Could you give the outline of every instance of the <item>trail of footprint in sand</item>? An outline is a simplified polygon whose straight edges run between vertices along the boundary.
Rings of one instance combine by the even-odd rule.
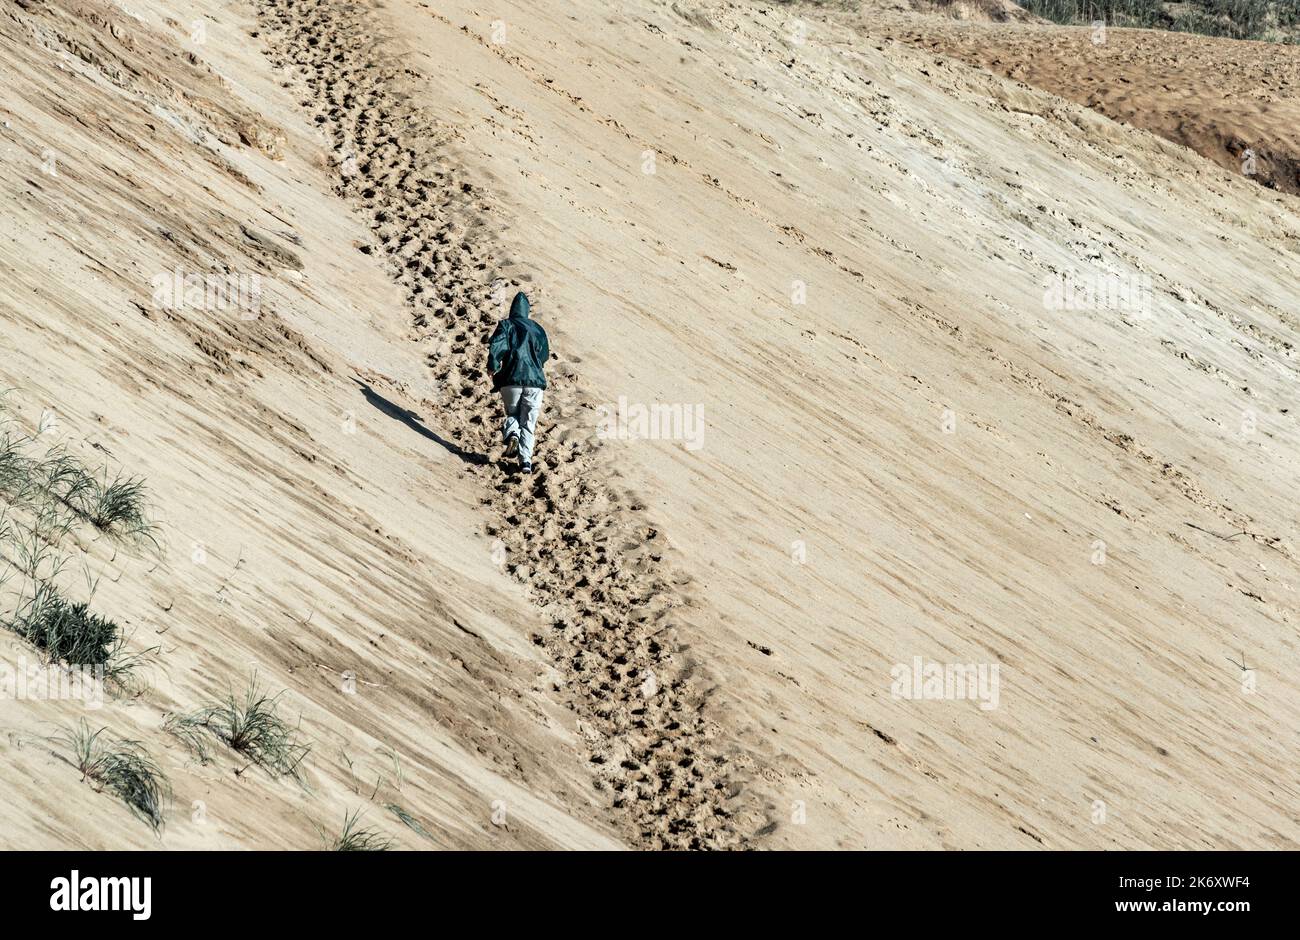
[[[580,414],[591,406],[569,371],[561,369],[548,396],[548,413],[539,429],[539,471],[527,481],[485,461],[474,466],[490,493],[482,501],[492,520],[486,530],[504,544],[510,568],[551,621],[552,629],[533,641],[546,648],[567,679],[564,696],[581,721],[596,782],[629,822],[632,842],[650,848],[740,848],[757,813],[740,783],[754,763],[705,715],[702,684],[690,664],[675,662],[674,610],[683,603],[665,561],[662,536],[648,523],[635,497],[616,491],[609,482],[616,474],[587,429],[557,426],[550,415]],[[358,4],[336,0],[254,0],[277,67],[291,67],[311,94],[303,103],[340,158],[337,191],[364,212],[411,309],[414,328],[422,340],[440,339],[429,361],[443,398],[436,404],[439,429],[470,454],[491,453],[498,405],[485,373],[486,339],[503,310],[490,280],[499,266],[483,219],[489,207],[438,151],[447,138],[399,90],[411,74],[379,51],[374,18]]]

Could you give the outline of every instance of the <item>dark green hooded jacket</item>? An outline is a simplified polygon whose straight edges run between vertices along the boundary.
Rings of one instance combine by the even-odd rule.
[[[518,292],[513,299],[509,318],[499,323],[491,338],[489,346],[488,369],[494,375],[493,384],[494,389],[511,386],[545,389],[547,385],[543,370],[549,356],[549,343],[544,329],[529,319],[530,304],[524,292]]]

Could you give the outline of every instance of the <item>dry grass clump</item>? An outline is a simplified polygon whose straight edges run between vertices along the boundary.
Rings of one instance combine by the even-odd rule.
[[[279,695],[271,696],[260,690],[254,676],[242,698],[231,692],[225,700],[199,709],[189,714],[169,716],[163,727],[175,736],[205,764],[211,759],[210,739],[215,739],[276,776],[300,777],[300,765],[310,750],[309,746],[301,743],[297,729],[289,726],[277,713]]]
[[[343,829],[339,836],[331,840],[327,839],[329,851],[389,851],[392,846],[391,840],[371,828],[359,826],[360,810],[345,816]]]
[[[68,748],[72,755],[71,762],[82,773],[83,779],[97,788],[113,793],[154,830],[158,831],[163,823],[163,805],[170,795],[170,788],[160,768],[139,742],[130,740],[111,740],[104,735],[106,727],[92,731],[84,719],[75,726],[65,731],[57,740]]]

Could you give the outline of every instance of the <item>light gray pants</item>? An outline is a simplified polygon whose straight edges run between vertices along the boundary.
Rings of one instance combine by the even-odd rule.
[[[503,440],[507,441],[512,436],[518,435],[519,440],[519,457],[521,464],[530,464],[535,441],[535,429],[542,405],[544,389],[506,386],[499,389],[505,412],[505,417],[502,429]]]

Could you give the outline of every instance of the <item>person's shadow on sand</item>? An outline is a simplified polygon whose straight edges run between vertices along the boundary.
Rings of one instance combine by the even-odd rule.
[[[463,461],[473,465],[482,465],[489,462],[486,456],[467,451],[424,426],[419,415],[394,403],[381,395],[363,381],[354,377],[368,403],[389,417],[402,423],[420,435],[436,443]]]

